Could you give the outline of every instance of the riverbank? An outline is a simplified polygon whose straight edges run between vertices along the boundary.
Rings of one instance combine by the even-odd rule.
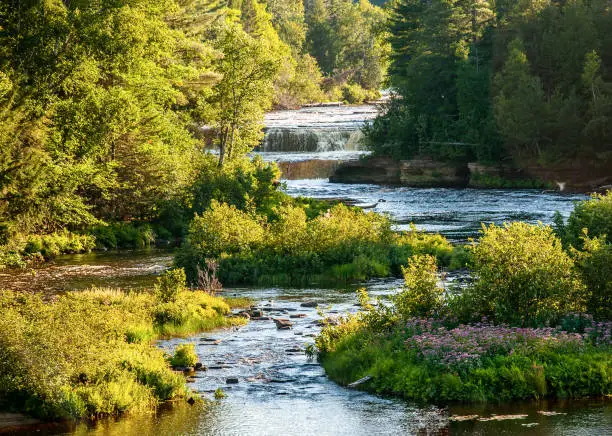
[[[172,370],[167,356],[152,343],[157,339],[172,336],[184,336],[207,330],[245,324],[246,319],[238,317],[229,317],[230,307],[226,301],[201,291],[186,291],[179,282],[161,278],[155,292],[127,292],[111,289],[92,289],[87,291],[71,292],[44,301],[41,295],[7,291],[0,292],[0,342],[2,346],[0,357],[0,408],[5,411],[20,412],[46,420],[69,419],[92,419],[151,411],[164,401],[195,398],[187,387],[185,376]]]
[[[610,322],[598,333],[602,334],[593,340],[592,335],[571,333],[553,329],[522,329],[491,325],[463,326],[447,329],[440,323],[425,319],[415,319],[402,326],[394,327],[391,331],[381,335],[363,326],[347,333],[339,333],[332,347],[322,347],[320,361],[329,377],[344,386],[357,382],[355,386],[373,393],[398,396],[412,401],[437,404],[462,403],[496,403],[509,401],[595,397],[607,397],[612,391],[611,348],[609,343],[597,345],[597,341],[610,333]]]
[[[566,226],[561,223],[555,232],[549,227],[516,222],[499,227],[492,225],[483,228],[479,242],[470,246],[468,266],[473,279],[460,288],[442,288],[435,258],[428,256],[412,256],[403,270],[405,287],[387,302],[371,301],[365,290],[357,291],[362,311],[327,325],[316,339],[316,348],[310,349],[319,359],[331,379],[341,384],[383,394],[399,396],[412,401],[440,404],[456,402],[495,402],[521,399],[605,397],[612,393],[612,321],[610,311],[610,263],[612,247],[601,224],[608,225],[612,192],[577,205]],[[593,238],[584,237],[579,245],[571,235],[588,227]]]
[[[526,164],[520,168],[503,165],[484,165],[477,163],[436,161],[428,158],[407,160],[396,160],[390,157],[373,156],[341,163],[330,178],[330,181],[337,183],[369,183],[417,187],[500,188],[529,189],[533,188],[573,192],[592,192],[605,190],[612,182],[612,175],[609,170],[609,163],[604,160],[586,162],[579,160],[547,166],[535,164]]]

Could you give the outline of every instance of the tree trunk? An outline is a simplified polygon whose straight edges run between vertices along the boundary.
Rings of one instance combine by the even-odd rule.
[[[228,129],[224,128],[221,136],[219,150],[219,157],[218,166],[219,168],[223,167],[224,162],[227,139]]]

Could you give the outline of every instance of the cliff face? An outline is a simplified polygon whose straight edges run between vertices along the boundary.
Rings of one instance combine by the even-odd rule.
[[[469,171],[467,166],[424,159],[405,160],[397,161],[387,157],[376,157],[357,161],[345,162],[337,168],[334,174],[330,177],[330,181],[341,183],[363,183],[386,184],[396,184],[419,187],[440,186],[466,186],[468,182]]]
[[[488,166],[477,163],[454,163],[434,161],[430,159],[394,160],[388,157],[374,157],[357,161],[344,162],[338,167],[330,178],[330,182],[345,183],[366,183],[399,185],[419,187],[464,187],[487,188],[546,188],[577,192],[590,192],[612,188],[612,165],[609,160],[587,161],[578,159],[560,164],[545,166],[534,164],[526,164],[520,168],[500,165],[496,166]]]

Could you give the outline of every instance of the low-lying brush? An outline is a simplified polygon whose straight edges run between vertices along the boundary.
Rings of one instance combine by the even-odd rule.
[[[191,283],[197,279],[197,267],[204,268],[207,259],[219,258],[219,279],[225,284],[296,285],[315,283],[322,285],[335,285],[401,273],[401,267],[412,254],[430,254],[436,257],[442,265],[449,265],[453,258],[453,247],[443,236],[423,233],[412,227],[410,231],[401,233],[393,232],[388,217],[339,204],[311,219],[301,206],[286,205],[275,209],[276,220],[270,220],[265,216],[245,212],[227,204],[213,202],[210,209],[194,219],[189,232],[189,243],[176,257],[176,264],[184,268]]]
[[[50,259],[61,254],[90,252],[95,246],[95,237],[88,235],[84,235],[63,231],[63,232],[41,235],[16,236],[4,245],[0,245],[0,269],[4,267],[23,267],[32,261]]]
[[[228,318],[229,306],[222,300],[200,291],[180,291],[173,302],[159,302],[151,292],[138,293],[107,289],[93,289],[88,291],[69,293],[44,302],[40,296],[6,291],[0,292],[0,408],[23,412],[48,419],[67,418],[88,418],[149,410],[160,402],[189,395],[183,376],[172,371],[165,353],[151,345],[151,340],[163,336],[179,334],[184,335],[211,328],[228,326],[244,322],[243,318]]]
[[[358,293],[362,312],[348,316],[337,325],[327,325],[316,339],[318,356],[330,378],[344,384],[370,376],[362,386],[367,390],[401,396],[413,400],[438,403],[457,401],[468,402],[504,401],[515,399],[561,398],[610,395],[612,391],[612,322],[609,317],[609,246],[603,238],[584,239],[584,251],[567,254],[549,227],[520,223],[485,227],[480,242],[471,246],[469,263],[475,279],[460,291],[438,288],[436,259],[427,255],[413,256],[403,270],[406,286],[390,299],[392,304],[380,301],[372,303],[364,289]]]
[[[523,399],[560,398],[609,395],[612,391],[612,367],[610,333],[612,322],[600,327],[597,335],[592,335],[592,330],[581,334],[552,329],[515,328],[482,324],[471,326],[460,325],[452,328],[430,319],[413,319],[383,334],[374,332],[362,323],[353,319],[339,326],[327,326],[317,341],[320,359],[329,377],[342,384],[347,384],[366,376],[373,377],[364,387],[371,391],[401,396],[416,401],[439,403],[452,402],[491,402]]]

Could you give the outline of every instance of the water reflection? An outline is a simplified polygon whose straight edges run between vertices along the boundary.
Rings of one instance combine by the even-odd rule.
[[[77,290],[93,287],[109,287],[127,289],[143,289],[151,286],[154,282],[156,275],[170,266],[173,260],[173,250],[153,249],[145,250],[132,250],[114,251],[60,256],[49,262],[26,269],[6,269],[0,270],[0,289],[31,291],[53,293]]]

